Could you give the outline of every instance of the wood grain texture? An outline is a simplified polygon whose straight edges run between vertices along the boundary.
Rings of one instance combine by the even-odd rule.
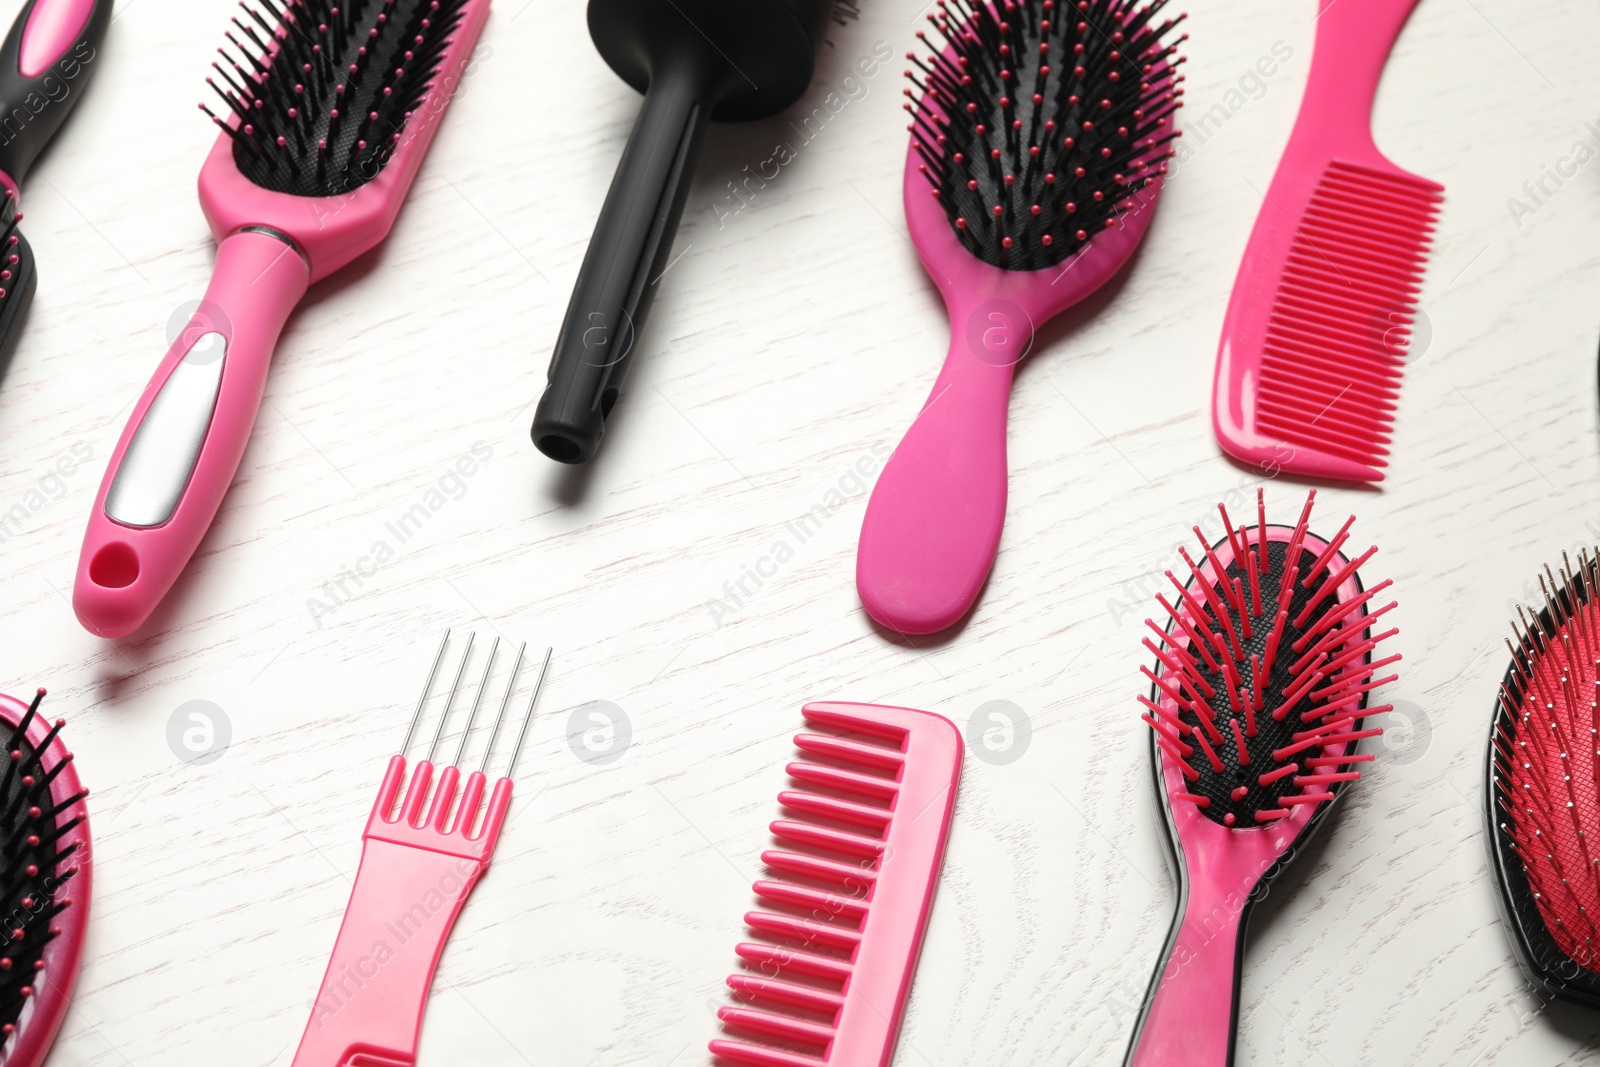
[[[161,354],[169,316],[204,291],[213,251],[192,187],[213,133],[193,107],[231,6],[223,0],[121,0],[94,90],[36,170],[24,206],[42,277],[27,334],[0,389],[0,512],[24,516],[5,530],[0,592],[5,689],[49,685],[90,788],[98,864],[89,957],[52,1065],[287,1065],[304,1026],[359,857],[360,827],[444,626],[557,647],[500,850],[446,951],[422,1040],[422,1064],[702,1065],[803,702],[869,700],[939,710],[963,726],[985,701],[1012,700],[1032,721],[1031,747],[1005,766],[969,757],[945,872],[896,1063],[1116,1067],[1173,908],[1138,717],[1139,626],[1187,528],[1259,478],[1221,458],[1208,426],[1213,357],[1231,281],[1298,103],[1313,43],[1310,1],[1212,0],[1191,13],[1187,157],[1134,264],[1102,297],[1047,329],[1019,375],[1011,414],[1012,505],[997,567],[976,611],[956,635],[913,645],[880,636],[853,598],[854,546],[870,477],[921,405],[946,345],[946,319],[903,231],[900,61],[853,85],[846,73],[880,41],[903,54],[919,24],[914,2],[866,0],[862,20],[839,28],[803,110],[837,90],[851,101],[735,214],[729,186],[796,136],[789,116],[711,131],[661,298],[599,459],[584,471],[560,470],[533,451],[526,429],[584,246],[638,102],[589,47],[579,2],[503,0],[391,240],[312,294],[284,332],[254,439],[213,530],[171,597],[141,634],[113,645],[80,630],[67,604],[83,522],[126,412]],[[1396,580],[1403,680],[1386,693],[1412,720],[1255,919],[1246,958],[1239,1065],[1600,1064],[1600,1018],[1535,998],[1515,966],[1496,914],[1481,829],[1479,769],[1509,610],[1541,563],[1600,537],[1594,294],[1600,262],[1600,165],[1585,165],[1535,212],[1516,219],[1506,201],[1582,142],[1600,151],[1600,80],[1591,55],[1600,17],[1590,6],[1424,0],[1399,43],[1375,116],[1380,147],[1449,190],[1422,303],[1433,335],[1408,370],[1389,479],[1382,491],[1324,490],[1318,513],[1383,546],[1371,574]],[[623,758],[599,767],[575,758],[566,735],[574,709],[598,699],[624,708],[634,736]],[[216,763],[186,764],[167,745],[168,720],[193,699],[222,708],[234,741]],[[386,531],[477,446],[490,454],[403,544]],[[731,608],[727,590],[785,540],[793,555]],[[393,557],[337,597],[323,588],[387,538]],[[1274,514],[1293,518],[1304,489],[1268,484]],[[819,504],[827,520],[802,544],[785,526]],[[1260,84],[1240,80],[1276,46],[1290,56]],[[1194,121],[1219,104],[1227,114],[1198,137]]]

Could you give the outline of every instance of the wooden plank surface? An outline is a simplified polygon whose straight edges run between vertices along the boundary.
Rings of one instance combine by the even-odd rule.
[[[896,1063],[1118,1065],[1173,908],[1138,717],[1139,626],[1187,528],[1259,479],[1220,458],[1207,416],[1214,351],[1235,268],[1296,110],[1313,46],[1310,1],[1212,0],[1191,12],[1187,157],[1132,268],[1102,296],[1047,328],[1020,373],[1011,409],[1011,511],[996,570],[971,621],[944,640],[887,641],[853,597],[854,545],[871,478],[923,402],[947,343],[944,314],[904,234],[900,63],[846,80],[875,48],[903,54],[919,23],[915,2],[872,0],[835,36],[805,105],[837,90],[850,102],[737,212],[728,187],[797,136],[786,117],[711,130],[661,297],[598,461],[563,471],[534,452],[526,430],[574,276],[638,99],[596,57],[574,0],[503,0],[392,238],[312,294],[283,334],[256,433],[216,524],[184,579],[144,631],[112,644],[84,633],[67,604],[83,522],[124,417],[162,352],[170,316],[205,287],[213,251],[192,187],[213,132],[193,107],[231,7],[222,0],[121,0],[94,90],[34,173],[24,206],[42,277],[27,334],[0,389],[0,514],[21,516],[1,537],[0,642],[10,692],[48,685],[94,797],[96,913],[77,997],[50,1065],[289,1064],[357,868],[361,825],[444,626],[557,648],[499,853],[446,950],[423,1035],[422,1064],[703,1065],[802,703],[816,698],[874,701],[935,709],[964,726],[988,701],[1012,701],[1032,724],[1029,748],[1009,764],[969,756],[946,868]],[[1524,188],[1583,144],[1600,153],[1599,10],[1501,0],[1425,0],[1399,42],[1376,108],[1377,141],[1398,163],[1449,188],[1422,305],[1432,336],[1408,368],[1389,480],[1381,491],[1323,490],[1319,514],[1382,546],[1371,573],[1396,580],[1403,679],[1385,693],[1404,712],[1371,775],[1255,918],[1245,966],[1239,1065],[1600,1064],[1600,1017],[1536,998],[1516,968],[1496,911],[1482,834],[1480,767],[1510,609],[1542,563],[1600,538],[1595,360],[1600,168],[1586,165],[1537,206]],[[568,738],[597,700],[623,709],[632,741],[613,763],[580,760]],[[189,764],[168,742],[198,700],[232,736],[218,760]],[[1305,490],[1267,484],[1274,514],[1293,517]],[[785,525],[819,505],[828,519],[804,542]],[[388,526],[421,502],[428,521],[403,541]]]

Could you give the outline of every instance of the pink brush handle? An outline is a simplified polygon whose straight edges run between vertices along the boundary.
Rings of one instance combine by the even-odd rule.
[[[1238,968],[1244,887],[1236,893],[1225,893],[1207,882],[1191,882],[1178,935],[1165,956],[1126,1067],[1226,1067],[1232,1063],[1238,992]]]
[[[1020,320],[1020,308],[996,304],[992,322],[981,307],[974,316],[953,311],[950,352],[927,402],[881,474],[867,506],[858,550],[857,588],[864,607],[879,623],[905,634],[932,634],[953,625],[970,609],[992,567],[1003,527],[1007,500],[1007,418],[1014,367],[1031,342],[1031,327]]]
[[[509,807],[513,786],[508,778],[497,781],[477,836],[471,834],[488,783],[481,771],[469,774],[453,824],[450,810],[461,780],[457,768],[445,767],[425,819],[422,809],[434,767],[420,761],[399,815],[389,819],[407,763],[402,756],[391,760],[366,830],[361,863],[332,956],[292,1067],[410,1067],[414,1064],[422,1020],[437,964],[461,908],[487,866]]]
[[[310,272],[301,256],[283,240],[258,232],[239,232],[222,241],[204,304],[163,360],[123,432],[97,496],[81,551],[72,604],[84,627],[105,637],[122,637],[140,626],[170,589],[203,538],[237,470],[257,415],[272,353],[287,317],[307,290]]]

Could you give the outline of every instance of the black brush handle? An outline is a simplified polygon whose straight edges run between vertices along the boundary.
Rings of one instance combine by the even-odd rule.
[[[617,169],[586,253],[550,364],[546,390],[539,403],[532,429],[533,442],[546,456],[563,463],[584,463],[594,455],[669,259],[708,118],[720,92],[693,62],[656,73]]]
[[[20,184],[42,150],[66,119],[99,66],[101,49],[112,17],[112,0],[28,0],[0,49],[0,170],[12,183]]]

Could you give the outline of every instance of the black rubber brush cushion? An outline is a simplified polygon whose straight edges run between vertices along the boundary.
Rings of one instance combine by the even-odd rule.
[[[748,120],[772,116],[798,100],[808,88],[836,0],[591,0],[588,9],[589,29],[598,52],[619,76],[640,93],[671,64],[691,56],[714,60],[722,66],[724,92],[709,117],[716,120]]]
[[[17,265],[12,269],[13,277],[3,285],[7,294],[0,302],[0,375],[9,367],[16,346],[20,339],[37,286],[37,275],[34,257],[27,239],[18,231],[18,243],[12,248],[19,258]]]
[[[1498,698],[1491,719],[1484,774],[1484,807],[1490,860],[1498,890],[1496,897],[1503,924],[1509,932],[1514,954],[1530,980],[1553,996],[1592,1008],[1600,1008],[1600,975],[1585,968],[1558,946],[1540,913],[1522,863],[1499,824],[1508,817],[1500,803],[1505,791],[1496,784],[1494,736],[1501,728],[1513,739],[1518,733]],[[1513,695],[1519,695],[1513,665],[1507,669],[1503,684]],[[1540,616],[1545,626],[1552,627],[1549,612],[1541,609]]]

